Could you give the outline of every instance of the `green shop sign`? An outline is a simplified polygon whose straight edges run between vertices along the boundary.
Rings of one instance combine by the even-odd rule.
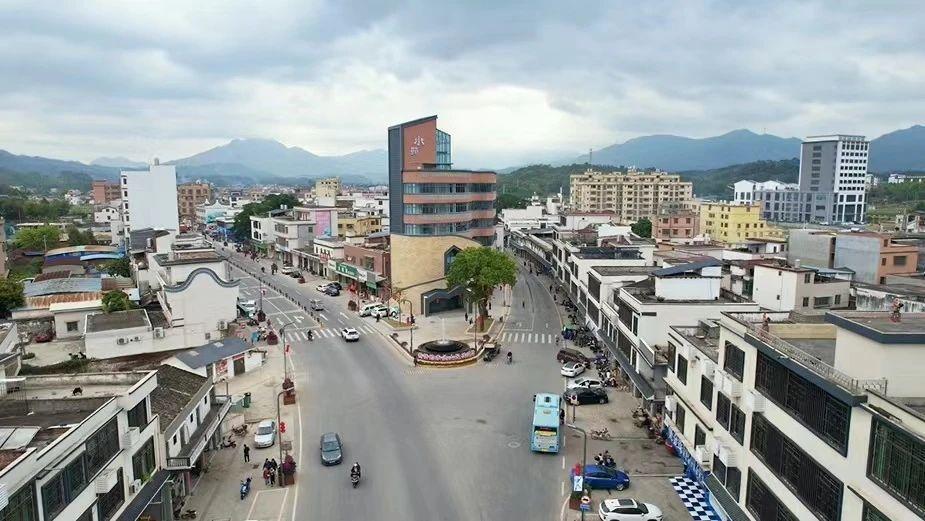
[[[337,263],[336,267],[336,271],[349,277],[356,279],[358,278],[358,273],[356,268],[348,264],[342,263]]]

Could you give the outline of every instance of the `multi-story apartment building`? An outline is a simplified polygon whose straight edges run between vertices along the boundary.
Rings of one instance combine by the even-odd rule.
[[[125,232],[130,232],[137,229],[148,228],[172,230],[179,230],[179,216],[177,208],[177,182],[175,165],[160,165],[157,160],[147,171],[121,171],[121,184],[122,214]]]
[[[396,125],[388,129],[390,197],[389,223],[391,236],[392,270],[390,277],[393,286],[403,293],[403,299],[410,303],[410,314],[427,314],[463,306],[463,287],[446,288],[445,276],[454,255],[465,248],[492,244],[495,234],[495,208],[497,173],[490,171],[452,170],[450,135],[438,129],[436,115]]]
[[[652,219],[652,237],[656,240],[662,242],[686,242],[691,241],[699,235],[700,227],[700,217],[697,212],[687,211],[665,212],[661,211]]]
[[[781,262],[765,261],[753,266],[752,285],[752,299],[763,308],[775,311],[794,311],[804,314],[823,313],[831,309],[847,308],[849,304],[851,281],[818,274],[818,270]]]
[[[723,519],[773,520],[874,521],[925,519],[925,495],[922,491],[925,462],[925,387],[918,373],[908,369],[925,364],[925,314],[906,314],[898,318],[884,312],[832,311],[814,320],[791,312],[724,313],[719,321],[692,327],[671,327],[668,373],[665,378],[671,393],[665,404],[670,440],[686,464],[687,475],[696,477],[708,491],[709,502]]]
[[[719,203],[702,203],[700,207],[700,233],[707,235],[713,240],[729,245],[734,245],[744,243],[750,239],[783,238],[783,231],[769,225],[761,216],[761,211],[759,206],[755,204],[736,204],[721,202]]]
[[[792,222],[813,222],[820,223],[829,222],[832,218],[836,194],[832,192],[822,192],[805,190],[801,189],[799,184],[782,183],[777,181],[758,182],[747,180],[742,180],[734,184],[735,204],[756,204],[760,206],[762,218],[769,221]]]
[[[872,284],[884,284],[886,275],[913,273],[917,270],[919,252],[916,245],[896,241],[891,234],[872,232],[842,232],[835,236],[834,267],[848,267],[855,272],[854,281]]]
[[[177,186],[177,201],[180,219],[191,221],[195,220],[197,207],[205,203],[211,199],[212,195],[211,187],[208,183],[198,182],[193,183],[185,183]]]
[[[118,519],[128,511],[137,520],[154,495],[165,502],[160,491],[168,476],[158,459],[159,424],[151,406],[151,395],[158,384],[155,371],[32,376],[6,378],[0,394],[0,423],[6,432],[0,454],[0,496],[3,500],[0,516],[4,520],[66,520],[85,521]]]
[[[651,172],[632,170],[625,172],[604,172],[594,171],[589,168],[586,172],[570,175],[570,205],[573,210],[583,212],[601,212],[606,211],[614,213],[614,222],[622,224],[631,224],[644,218],[654,220],[659,204],[671,201],[687,201],[693,198],[692,183],[681,180],[679,175],[658,171]]]
[[[91,187],[92,198],[94,204],[108,204],[112,202],[121,200],[122,195],[119,183],[112,182],[101,180],[93,180]]]
[[[835,194],[830,215],[827,221],[840,223],[853,222],[863,222],[866,214],[866,182],[868,163],[869,143],[864,136],[846,135],[809,136],[803,141],[800,159],[800,190],[824,194]]]
[[[333,199],[340,195],[342,187],[340,177],[333,177],[331,178],[320,179],[316,180],[314,194],[316,198]]]

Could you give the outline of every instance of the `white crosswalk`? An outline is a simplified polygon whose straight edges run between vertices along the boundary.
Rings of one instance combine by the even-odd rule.
[[[544,333],[520,332],[513,331],[511,332],[503,332],[500,338],[502,341],[510,343],[537,344],[553,344],[557,335]]]
[[[340,337],[340,329],[332,328],[311,329],[314,338],[319,339]],[[293,331],[287,331],[285,335],[287,342],[303,342],[308,340],[307,330],[297,330]],[[377,332],[374,327],[366,325],[361,325],[355,328],[360,332],[367,334],[373,334]]]

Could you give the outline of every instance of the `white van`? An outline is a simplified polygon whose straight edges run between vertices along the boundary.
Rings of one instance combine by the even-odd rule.
[[[317,299],[314,299],[310,300],[310,309],[313,311],[324,311],[324,309],[322,301]]]
[[[359,311],[360,316],[374,316],[379,313],[379,308],[385,308],[384,304],[380,303],[372,303],[364,305]],[[383,314],[379,316],[384,316]]]

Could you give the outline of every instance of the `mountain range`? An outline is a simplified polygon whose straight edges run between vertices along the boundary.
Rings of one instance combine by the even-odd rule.
[[[359,184],[385,183],[387,175],[387,151],[380,149],[359,151],[339,156],[322,156],[301,148],[266,139],[234,139],[228,143],[191,156],[166,162],[177,166],[180,180],[205,179],[221,184],[238,183],[299,183],[326,176],[340,176],[344,182]],[[668,135],[654,135],[635,138],[600,149],[593,154],[593,163],[619,166],[654,167],[675,172],[709,170],[759,161],[780,161],[798,157],[801,141],[796,138],[786,138],[739,129],[722,135],[700,139]],[[101,157],[88,164],[80,162],[19,155],[0,150],[0,183],[13,184],[3,173],[34,174],[53,176],[80,174],[100,179],[117,179],[120,169],[145,167],[144,163],[121,157]],[[876,172],[911,170],[925,170],[925,126],[916,126],[888,133],[871,141],[870,170]],[[587,163],[587,156],[561,162],[558,166]],[[502,176],[517,167],[501,170]]]

